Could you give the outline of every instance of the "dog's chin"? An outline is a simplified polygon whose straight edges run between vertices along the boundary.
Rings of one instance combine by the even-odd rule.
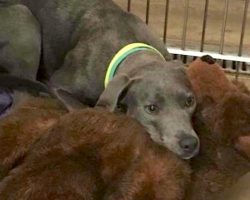
[[[163,146],[169,149],[169,150],[175,154],[180,158],[186,160],[188,160],[196,156],[197,154],[198,156],[199,150],[199,149],[194,150],[196,151],[190,152],[184,152],[179,149],[174,149],[170,147],[166,147],[166,145]]]
[[[183,153],[179,154],[180,157],[185,160],[188,160],[198,155],[199,151],[198,147],[194,152],[190,153]]]

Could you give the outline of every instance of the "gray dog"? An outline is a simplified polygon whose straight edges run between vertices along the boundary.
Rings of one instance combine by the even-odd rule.
[[[19,0],[18,2],[27,6],[41,25],[42,31],[42,43],[43,61],[38,78],[57,88],[58,95],[67,102],[67,94],[71,94],[80,101],[91,106],[97,105],[107,107],[110,111],[121,110],[135,118],[143,124],[154,141],[168,148],[183,158],[188,159],[197,154],[199,147],[199,140],[191,125],[191,118],[196,105],[191,87],[184,70],[183,64],[175,61],[170,61],[170,57],[163,43],[151,34],[146,25],[138,18],[131,14],[125,12],[110,0]],[[104,91],[105,84],[107,87]]]

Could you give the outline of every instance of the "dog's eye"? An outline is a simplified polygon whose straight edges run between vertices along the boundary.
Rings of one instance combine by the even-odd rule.
[[[6,91],[2,90],[0,90],[0,116],[4,115],[7,111],[12,105],[13,101],[13,99],[10,93]]]
[[[149,104],[151,105],[146,105],[145,108],[146,112],[148,112],[150,114],[154,114],[158,113],[159,110],[158,106],[154,104]]]
[[[192,107],[195,103],[195,97],[194,96],[191,96],[187,97],[185,104],[186,107]]]

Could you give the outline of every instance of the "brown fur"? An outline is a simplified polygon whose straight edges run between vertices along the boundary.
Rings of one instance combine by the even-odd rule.
[[[112,200],[182,200],[185,189],[189,179],[190,170],[188,164],[169,151],[153,142],[141,126],[132,119],[122,115],[118,115],[97,109],[86,109],[81,111],[65,115],[59,121],[50,131],[34,144],[22,161],[19,166],[12,170],[6,178],[0,183],[0,197],[6,200],[11,199],[24,200],[22,199],[43,200],[57,199],[64,200],[83,200],[101,199]]]
[[[212,98],[208,100],[215,102],[219,102],[226,92],[234,90],[236,90],[236,86],[230,81],[227,78],[219,65],[215,63],[216,64],[209,64],[206,62],[204,62],[199,58],[192,62],[188,68],[188,75],[192,83],[193,88],[196,93],[197,97],[198,103],[201,104],[207,101],[206,97],[207,98]]]
[[[235,140],[235,148],[242,152],[250,159],[250,134],[246,134],[244,137],[244,135],[239,137]],[[237,87],[239,90],[246,94],[250,96],[250,92],[249,88],[243,83],[238,81],[233,80],[235,81],[232,81]]]
[[[250,187],[250,172],[246,174],[239,179],[236,184],[229,188],[223,193],[217,196],[216,200],[249,200],[250,194],[249,185]]]
[[[8,171],[17,165],[19,161],[25,154],[32,143],[43,134],[45,130],[46,130],[56,122],[61,115],[65,113],[65,110],[59,105],[57,100],[51,99],[48,97],[44,98],[34,97],[27,94],[16,92],[14,95],[15,103],[12,107],[11,111],[7,115],[0,118],[0,179],[5,176]]]
[[[194,171],[193,173],[191,187],[187,196],[186,200],[214,200],[216,195],[220,194],[224,189],[228,188],[237,181],[239,177],[250,171],[250,161],[238,151],[235,148],[236,141],[243,136],[250,135],[250,97],[226,78],[225,74],[217,64],[208,64],[198,59],[192,63],[187,70],[194,90],[197,96],[198,104],[197,114],[194,118],[194,123],[195,129],[200,138],[201,144],[200,154],[196,158],[192,160],[191,165]]]
[[[239,150],[241,152],[243,152],[250,160],[250,136],[242,136],[238,138],[235,143],[235,148]]]
[[[208,109],[203,111],[203,115],[206,121],[210,128],[214,132],[216,137],[219,137],[225,140],[226,142],[231,143],[238,139],[239,136],[250,136],[250,96],[240,92],[227,92],[218,104],[212,105]]]
[[[250,157],[246,145],[250,139],[250,130],[249,126],[250,122],[250,92],[243,82],[235,81],[229,81],[221,68],[218,64],[209,64],[204,62],[200,59],[196,59],[190,66],[188,70],[188,74],[197,97],[198,104],[202,113],[203,117],[205,118],[206,122],[213,131],[216,132],[218,137],[222,137],[228,141],[234,142],[238,149],[246,149],[245,153]],[[244,143],[241,138],[241,136],[244,136]],[[249,135],[249,138],[245,137]]]
[[[236,80],[232,80],[232,83],[235,84],[238,89],[244,93],[250,95],[250,91],[248,87],[242,82]]]

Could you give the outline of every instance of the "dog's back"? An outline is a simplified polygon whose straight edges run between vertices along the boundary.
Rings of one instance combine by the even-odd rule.
[[[38,75],[39,80],[46,81],[51,81],[51,83],[72,93],[83,102],[87,104],[94,105],[104,88],[104,79],[107,68],[111,60],[119,50],[128,44],[136,42],[142,42],[151,45],[160,51],[166,59],[170,60],[170,57],[163,43],[155,36],[151,32],[144,22],[132,14],[124,11],[111,0],[76,0],[72,1],[62,0],[20,0],[20,2],[29,8],[39,22],[42,28],[43,53],[42,60]],[[91,86],[95,87],[94,91]]]

